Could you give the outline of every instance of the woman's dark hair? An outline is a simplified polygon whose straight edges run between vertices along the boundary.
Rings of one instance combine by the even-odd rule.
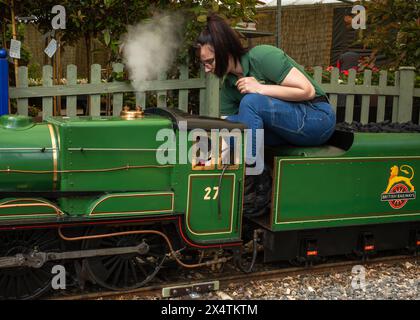
[[[215,70],[215,75],[222,78],[227,72],[229,59],[229,55],[233,57],[235,64],[239,63],[241,56],[247,52],[248,50],[242,46],[241,42],[237,34],[228,24],[223,18],[215,14],[210,14],[207,18],[207,27],[202,31],[197,40],[198,49],[199,47],[206,44],[213,46],[215,53],[215,59],[216,63]]]

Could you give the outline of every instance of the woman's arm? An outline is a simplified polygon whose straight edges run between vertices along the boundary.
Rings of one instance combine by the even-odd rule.
[[[293,67],[284,79],[279,85],[271,85],[261,84],[253,77],[245,77],[238,80],[236,86],[241,93],[257,93],[275,98],[291,101],[301,101],[312,100],[315,96],[315,89],[311,83],[297,68]]]

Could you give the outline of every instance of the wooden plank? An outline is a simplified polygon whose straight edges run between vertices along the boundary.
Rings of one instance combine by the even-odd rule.
[[[113,115],[115,116],[119,116],[122,109],[123,101],[123,93],[114,93],[112,97]],[[113,65],[113,72],[119,73],[124,71],[124,65],[120,63],[116,63],[114,64]],[[113,82],[117,82],[117,80],[113,79]]]
[[[400,78],[399,71],[397,71],[395,72],[394,89],[395,87],[398,91],[398,93],[395,94],[393,99],[392,112],[392,122],[397,122],[398,112],[399,108],[399,90]]]
[[[360,122],[363,124],[367,124],[369,120],[369,113],[370,99],[370,95],[363,95],[362,97],[361,112],[361,117]],[[370,70],[365,70],[364,73],[363,87],[367,87],[371,86],[371,81],[372,71]]]
[[[157,107],[162,108],[166,108],[167,106],[167,90],[157,91]],[[158,75],[158,80],[166,80],[167,78],[166,72]]]
[[[337,89],[337,91],[339,91],[341,86],[339,83],[339,70],[338,68],[334,68],[331,73],[331,78],[330,85],[336,87]],[[329,96],[329,100],[334,111],[335,113],[337,110],[338,94],[330,93]]]
[[[399,102],[399,106],[397,120],[399,123],[411,121],[412,120],[413,98],[414,90],[415,68],[413,67],[399,67],[400,75],[400,87]]]
[[[66,99],[66,115],[69,116],[76,116],[77,114],[77,96],[67,96]],[[67,84],[70,85],[76,85],[77,83],[77,66],[72,64],[67,66]]]
[[[188,112],[188,90],[179,90],[178,103],[178,108],[183,111]],[[179,69],[180,69],[180,79],[184,80],[188,79],[189,75],[189,73],[188,60],[185,65],[181,65]]]
[[[204,85],[204,88],[200,89],[199,96],[199,115],[203,115],[208,114],[206,102],[206,89]],[[200,80],[204,80],[205,82],[205,78],[206,76],[203,67],[201,67],[200,72]]]
[[[44,121],[48,116],[53,116],[53,97],[43,97],[42,100],[42,117]],[[52,87],[53,85],[53,81],[52,77],[53,73],[53,69],[51,65],[44,65],[42,71],[43,86],[46,87]]]
[[[93,94],[91,95],[90,96],[90,115],[93,116],[99,116],[100,114],[100,103],[101,95],[99,94]],[[101,82],[101,66],[98,64],[95,64],[91,65],[91,83],[94,84],[100,84]]]
[[[353,87],[344,86],[344,85],[338,87],[330,84],[322,84],[321,87],[325,92],[339,94],[350,94],[357,95],[355,94],[366,95],[385,95],[394,96],[399,94],[399,89],[395,87],[391,86],[387,86],[386,88],[381,88],[378,86],[363,87],[365,86],[360,85]]]
[[[123,82],[111,83],[88,84],[80,85],[58,85],[50,88],[46,87],[38,87],[20,88],[10,87],[9,92],[10,98],[25,98],[51,96],[85,95],[107,93],[117,93],[134,92],[135,90],[130,83]],[[196,78],[198,79],[178,80],[162,80],[144,81],[139,84],[146,91],[151,91],[189,89],[205,89],[206,83],[204,79]]]
[[[28,69],[26,66],[22,66],[18,68],[18,84],[20,88],[28,88]],[[26,98],[22,99],[18,99],[17,102],[17,114],[22,115],[28,115],[28,100],[29,99]]]
[[[345,122],[350,123],[354,122],[353,121],[354,113],[354,102],[355,96],[353,95],[348,95],[346,96],[345,115]],[[356,70],[352,68],[349,71],[347,87],[354,87],[355,85],[356,74]]]
[[[378,96],[378,102],[377,113],[376,122],[383,122],[385,119],[385,109],[386,97],[384,96]],[[386,87],[387,85],[387,71],[385,70],[381,70],[380,73],[379,83],[379,87]]]

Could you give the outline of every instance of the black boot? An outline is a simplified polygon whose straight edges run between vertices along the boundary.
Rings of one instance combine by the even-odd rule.
[[[260,216],[264,214],[269,211],[270,207],[271,199],[271,176],[268,170],[264,170],[261,175],[250,175],[245,177],[244,194],[244,199],[243,212],[246,217],[255,217]]]
[[[250,176],[245,176],[244,191],[243,209],[244,215],[248,215],[253,213],[255,209],[256,187],[256,183],[257,179],[256,176],[248,175]]]
[[[263,173],[261,175],[257,176],[256,191],[256,206],[257,210],[260,210],[265,208],[268,209],[270,208],[271,199],[272,195],[272,181],[271,176],[268,170],[264,169]]]

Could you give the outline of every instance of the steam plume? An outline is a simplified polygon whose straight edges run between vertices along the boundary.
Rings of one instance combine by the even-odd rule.
[[[156,79],[158,74],[167,71],[176,57],[178,49],[181,43],[182,17],[178,14],[167,14],[154,17],[150,20],[128,28],[128,32],[123,42],[123,54],[127,68],[128,67],[133,86],[137,91],[141,91],[141,81],[147,80]]]

